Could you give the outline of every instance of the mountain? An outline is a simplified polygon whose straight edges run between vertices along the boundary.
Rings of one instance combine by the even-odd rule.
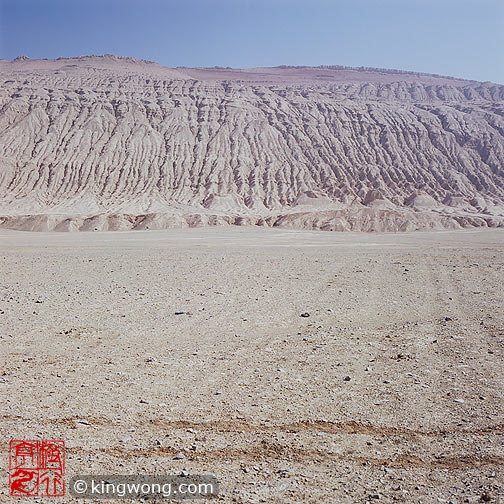
[[[21,57],[0,63],[0,228],[68,231],[79,230],[140,229],[226,224],[271,226],[331,230],[398,231],[504,225],[504,86],[432,75],[394,70],[334,66],[239,69],[223,68],[167,68],[145,60],[109,55],[37,60]]]

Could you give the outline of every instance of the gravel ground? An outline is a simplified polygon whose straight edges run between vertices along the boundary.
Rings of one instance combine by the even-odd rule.
[[[504,253],[504,231],[468,231],[401,234],[359,234],[236,228],[210,228],[182,230],[64,234],[0,231],[1,286],[0,301],[2,371],[1,375],[2,439],[65,439],[67,449],[66,480],[77,474],[215,474],[222,483],[218,501],[245,503],[369,503],[504,502]],[[17,502],[8,496],[8,442],[2,446],[4,477],[0,502]],[[80,502],[68,495],[57,502]]]

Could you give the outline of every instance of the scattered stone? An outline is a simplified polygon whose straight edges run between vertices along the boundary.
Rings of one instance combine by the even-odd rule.
[[[491,494],[490,493],[485,491],[481,496],[481,500],[485,502],[490,502],[492,499],[493,498]]]
[[[76,423],[82,424],[85,425],[90,425],[90,424],[87,420],[82,418],[83,419],[78,419],[72,420]]]
[[[310,314],[307,312],[302,313],[300,316],[306,318],[306,317],[310,317]]]
[[[120,440],[121,443],[124,443],[130,441],[132,438],[129,436],[127,436],[121,439]]]
[[[452,321],[452,318],[448,317],[445,317],[445,321]]]
[[[350,381],[351,379],[351,377],[347,375],[348,376],[346,376],[342,379],[345,381]]]
[[[134,432],[137,430],[133,427],[132,427],[128,429],[128,432]]]
[[[380,499],[381,497],[382,496],[378,493],[373,493],[375,494],[370,494],[369,498],[372,499]]]
[[[139,402],[142,404],[149,404],[149,402],[143,399],[142,398]]]
[[[185,311],[182,311],[178,310],[180,311],[175,311],[175,315],[180,315],[185,314]]]
[[[459,398],[455,398],[457,399],[454,399],[454,402],[460,403],[464,403],[465,402],[464,399]]]
[[[157,446],[161,446],[162,444],[162,442],[160,440],[156,440],[156,444]]]
[[[180,460],[185,459],[185,455],[181,452],[180,452],[175,455],[175,459]]]

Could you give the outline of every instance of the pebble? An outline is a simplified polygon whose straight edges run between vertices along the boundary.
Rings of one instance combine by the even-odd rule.
[[[186,313],[183,311],[175,311],[175,315],[181,315]]]
[[[465,402],[464,399],[459,398],[455,398],[457,399],[454,399],[454,402],[460,403],[464,403]]]
[[[346,376],[342,379],[345,381],[350,381],[351,379],[351,377],[347,375],[348,376]]]
[[[142,398],[139,402],[142,404],[149,404],[149,402],[143,399]]]
[[[452,321],[452,318],[448,317],[445,317],[445,321]]]
[[[90,425],[89,422],[85,419],[77,419],[73,420],[75,423],[79,423],[85,425]]]
[[[185,455],[181,452],[180,452],[175,455],[175,459],[180,460],[185,459]]]
[[[124,443],[130,441],[132,438],[129,436],[127,436],[121,439],[120,440],[121,443]]]
[[[300,315],[300,316],[305,318],[310,316],[311,315],[307,312],[305,312]]]
[[[378,493],[374,493],[376,494],[370,494],[369,498],[372,499],[380,499],[381,497],[382,496]]]

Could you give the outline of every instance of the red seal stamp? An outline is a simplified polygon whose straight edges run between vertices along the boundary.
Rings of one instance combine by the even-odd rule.
[[[10,495],[15,497],[38,496],[48,496],[53,497],[64,496],[65,490],[64,474],[65,470],[65,442],[61,440],[12,440],[9,446],[9,481]]]

